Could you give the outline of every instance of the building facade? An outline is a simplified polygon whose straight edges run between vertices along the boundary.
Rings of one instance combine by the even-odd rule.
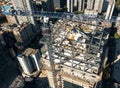
[[[94,9],[96,11],[99,13],[103,12],[102,11],[104,0],[95,0]]]
[[[93,10],[95,0],[87,0],[87,9],[89,10]]]
[[[73,0],[67,0],[67,11],[72,13],[73,11]]]
[[[110,20],[112,16],[115,6],[115,0],[111,0],[111,2],[110,0],[107,8],[106,15],[105,19],[108,20]]]
[[[17,46],[25,47],[28,43],[29,45],[29,43],[32,39],[34,36],[34,32],[32,28],[31,29],[31,24],[27,23],[24,23],[19,26],[21,27],[17,27],[13,29],[13,33],[15,37]]]
[[[40,51],[37,49],[27,48],[23,53],[18,55],[17,58],[21,67],[22,67],[23,72],[22,73],[29,75],[30,75],[34,72],[36,71],[40,71]]]
[[[85,0],[78,0],[78,11],[84,11],[85,9]]]
[[[26,10],[30,12],[31,14],[33,10],[34,10],[32,2],[32,0],[19,0],[15,1],[17,0],[12,0],[12,2],[14,9],[18,9],[23,11],[27,11]],[[21,24],[24,22],[30,22],[34,25],[35,25],[35,21],[33,16],[17,16],[17,19],[20,25]]]

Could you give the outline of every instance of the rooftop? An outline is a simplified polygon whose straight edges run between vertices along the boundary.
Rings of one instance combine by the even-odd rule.
[[[26,56],[28,56],[32,54],[36,54],[38,50],[36,49],[28,48],[22,53]]]

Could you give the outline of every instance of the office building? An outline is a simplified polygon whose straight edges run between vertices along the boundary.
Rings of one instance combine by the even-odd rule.
[[[78,0],[78,11],[84,11],[85,9],[85,0]]]
[[[115,6],[115,0],[110,0],[108,5],[105,18],[106,20],[110,20],[112,16]]]
[[[19,62],[21,67],[22,67],[23,72],[21,73],[25,74],[30,75],[34,72],[36,71],[40,71],[40,51],[37,49],[27,48],[23,53],[18,55],[17,58]]]
[[[21,54],[20,53],[17,57],[17,58],[19,62],[21,67],[22,67],[23,73],[30,75],[33,71],[34,70],[30,62],[30,58],[27,58],[29,57]]]
[[[60,4],[61,8],[65,8],[67,5],[67,0],[60,0],[60,1],[61,6]]]
[[[41,7],[43,11],[54,11],[55,10],[54,5],[54,0],[43,0],[41,4]]]
[[[72,13],[73,11],[73,0],[67,0],[67,11]]]
[[[13,29],[13,33],[15,37],[16,41],[16,45],[19,46],[23,47],[22,48],[28,45],[30,42],[34,37],[34,31],[31,27],[31,24],[29,23],[24,23],[19,26],[21,27],[16,27]]]
[[[53,0],[54,4],[54,8],[56,9],[60,9],[61,8],[60,4],[60,0]]]
[[[95,0],[87,0],[87,10],[93,10],[94,6],[94,4]]]
[[[99,13],[103,12],[102,11],[103,6],[104,2],[104,0],[95,0],[94,9],[96,11]]]
[[[78,1],[79,0],[74,0],[74,7],[77,7]]]
[[[40,71],[40,56],[41,58],[40,52],[37,48],[36,50],[34,49],[30,49],[30,48],[27,50],[25,51],[27,52],[31,51],[31,55],[30,55],[32,59],[34,66],[34,68],[38,71]]]
[[[19,10],[17,9],[27,12],[25,11],[29,11],[32,15],[32,11],[34,10],[34,7],[32,3],[34,2],[31,0],[11,0],[13,5],[14,9]],[[21,24],[24,22],[29,22],[33,24],[35,27],[36,24],[33,16],[17,16],[17,19],[20,25]]]

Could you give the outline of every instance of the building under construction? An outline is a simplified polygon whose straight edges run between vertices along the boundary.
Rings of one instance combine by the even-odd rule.
[[[71,17],[71,20],[66,19],[62,19],[58,20],[55,24],[51,26],[51,25],[44,24],[43,29],[42,28],[43,32],[44,35],[40,42],[45,44],[42,50],[42,57],[45,64],[48,78],[50,87],[53,88],[95,88],[96,84],[101,80],[102,80],[102,72],[103,74],[102,67],[103,69],[105,65],[107,60],[107,56],[108,50],[107,43],[111,26],[109,23],[103,22],[99,22],[94,20],[92,21],[87,20],[87,21],[83,19],[75,21],[76,19],[75,16]]]

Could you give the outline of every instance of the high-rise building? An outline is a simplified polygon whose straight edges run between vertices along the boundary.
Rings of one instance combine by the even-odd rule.
[[[34,66],[34,68],[38,71],[40,71],[40,56],[41,58],[40,52],[37,48],[36,50],[34,49],[30,49],[29,47],[28,51],[32,50],[30,51],[32,51],[31,56]]]
[[[88,10],[92,10],[94,6],[94,2],[96,1],[92,0],[87,0],[87,8]]]
[[[74,6],[77,7],[78,1],[79,0],[74,0]]]
[[[65,8],[67,5],[67,0],[60,0],[60,1],[61,6],[60,4],[61,8]]]
[[[21,66],[23,71],[25,74],[29,74],[29,75],[33,72],[33,68],[30,62],[30,58],[27,58],[29,57],[21,54],[17,56],[17,58]]]
[[[60,9],[61,5],[60,7],[60,0],[54,0],[54,8],[56,9]]]
[[[95,0],[94,9],[96,11],[99,13],[103,12],[102,11],[104,0]]]
[[[73,12],[73,0],[67,0],[67,11],[69,12]]]
[[[41,6],[43,11],[54,11],[54,0],[43,0],[41,5],[43,6]]]
[[[82,0],[78,0],[78,10],[81,11],[82,11]]]
[[[13,29],[13,33],[17,42],[15,43],[19,46],[24,47],[28,44],[29,44],[29,43],[32,39],[34,36],[34,32],[32,28],[31,29],[31,24],[27,23],[24,23],[19,26],[21,27],[17,27]]]
[[[32,72],[39,71],[40,71],[40,51],[37,49],[27,48],[23,53],[18,55],[17,58],[22,68],[23,72],[24,73],[28,75],[32,74]]]
[[[84,11],[85,7],[85,0],[78,0],[78,11]]]
[[[105,19],[108,20],[110,20],[112,16],[115,6],[115,0],[111,0],[111,2],[110,0],[107,8],[106,16]]]
[[[34,11],[33,7],[33,3],[32,5],[33,1],[31,0],[12,0],[12,2],[14,9],[18,10],[17,9],[27,12],[25,11],[30,11],[28,12],[32,13],[33,9]],[[24,22],[30,22],[34,25],[35,25],[35,21],[33,16],[17,16],[17,19],[20,25],[21,24]]]

